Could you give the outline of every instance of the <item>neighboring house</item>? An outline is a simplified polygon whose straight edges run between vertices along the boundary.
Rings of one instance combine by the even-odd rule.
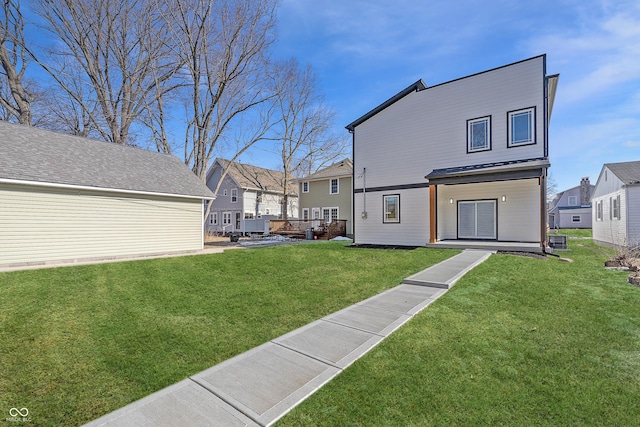
[[[346,127],[353,135],[354,171],[354,244],[422,246],[457,246],[475,247],[475,243],[513,242],[535,251],[542,251],[546,244],[546,182],[548,162],[548,128],[558,77],[546,75],[546,56],[543,55],[430,87],[419,80]]]
[[[593,239],[596,243],[609,246],[636,246],[640,244],[640,160],[631,162],[611,163],[604,164],[597,181],[592,195],[593,217],[592,221]]]
[[[352,228],[353,162],[348,158],[329,166],[299,180],[299,216],[301,220],[322,219],[328,223],[334,220],[346,220],[346,235],[352,235]]]
[[[214,196],[181,160],[170,155],[52,132],[32,127],[0,122],[0,266],[36,265],[57,262],[70,262],[201,250],[203,246],[203,201]]]
[[[277,171],[234,162],[222,159],[217,158],[207,174],[207,186],[214,192],[227,167],[228,171],[224,177],[210,209],[206,224],[206,231],[220,233],[264,233],[269,231],[269,220],[283,218],[284,190],[284,173]],[[292,219],[297,218],[298,206],[297,181],[293,181],[288,192],[287,217]]]
[[[588,229],[592,228],[592,214],[591,195],[595,186],[590,184],[589,177],[581,178],[580,185],[556,194],[549,204],[548,213],[548,224],[550,229]]]

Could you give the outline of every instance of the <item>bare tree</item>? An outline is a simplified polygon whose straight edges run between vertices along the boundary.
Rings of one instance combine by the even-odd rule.
[[[271,125],[269,110],[264,104],[272,98],[272,94],[266,91],[265,79],[268,49],[273,41],[276,0],[166,0],[167,22],[171,23],[171,35],[182,64],[181,76],[186,83],[183,92],[188,117],[184,141],[184,160],[203,182],[215,152],[221,142],[236,143],[236,157],[263,137]],[[246,114],[258,119],[250,135],[244,134],[242,140],[230,141],[233,128]],[[266,110],[258,111],[257,106],[263,106]]]
[[[319,168],[344,156],[345,152],[346,142],[344,138],[335,137],[331,130],[332,121],[335,114],[332,109],[327,106],[317,87],[317,78],[310,65],[302,70],[294,59],[281,63],[272,75],[272,82],[277,98],[276,102],[281,119],[275,131],[275,139],[281,143],[281,156],[284,174],[283,208],[285,220],[288,203],[288,197],[292,182],[296,176],[311,173],[313,169]]]
[[[1,67],[0,72],[0,107],[3,111],[5,120],[13,118],[23,125],[32,125],[31,103],[34,95],[27,89],[25,82],[25,73],[27,66],[27,53],[25,49],[24,26],[24,19],[20,9],[20,1],[4,0],[0,17],[0,63]]]
[[[35,10],[47,23],[47,27],[65,46],[64,50],[52,50],[50,54],[66,58],[59,63],[68,63],[70,58],[78,63],[84,74],[82,91],[78,90],[77,77],[51,65],[39,62],[82,110],[82,119],[88,118],[105,140],[120,144],[128,144],[130,128],[147,110],[159,94],[171,90],[170,79],[177,71],[180,65],[174,61],[162,12],[148,1],[136,0],[125,1],[115,0],[35,0]],[[99,108],[95,109],[92,103],[86,104],[87,89],[91,91]]]

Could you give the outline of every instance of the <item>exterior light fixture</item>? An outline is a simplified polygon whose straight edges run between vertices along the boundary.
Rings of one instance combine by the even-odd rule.
[[[504,202],[506,202],[506,195],[502,195],[501,197],[501,201]]]
[[[449,201],[450,204],[453,204],[454,202],[453,198],[450,198]]]

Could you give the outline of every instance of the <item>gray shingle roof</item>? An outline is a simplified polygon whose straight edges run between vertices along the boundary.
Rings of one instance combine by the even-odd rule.
[[[302,179],[307,180],[324,179],[332,177],[344,176],[348,176],[352,175],[353,169],[353,163],[350,158],[346,158],[314,173]]]
[[[123,190],[136,192],[157,193],[208,198],[212,198],[213,194],[182,161],[173,156],[136,148],[98,141],[0,121],[0,179],[7,179],[52,184]]]
[[[640,183],[640,161],[629,161],[631,162],[609,163],[604,165],[615,174],[623,183],[627,185]]]
[[[284,190],[284,173],[279,171],[257,167],[251,165],[233,162],[228,173],[237,183],[242,189],[250,189],[266,191],[277,193],[282,193]],[[297,181],[293,178],[289,191],[289,195],[297,195]],[[228,167],[229,161],[224,159],[215,159],[225,169]]]

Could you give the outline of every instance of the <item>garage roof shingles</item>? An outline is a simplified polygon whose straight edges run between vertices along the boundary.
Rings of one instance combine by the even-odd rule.
[[[0,121],[0,179],[7,179],[52,184],[88,187],[107,189],[198,197],[208,199],[214,197],[210,191],[183,162],[174,156],[131,147],[114,144]]]

